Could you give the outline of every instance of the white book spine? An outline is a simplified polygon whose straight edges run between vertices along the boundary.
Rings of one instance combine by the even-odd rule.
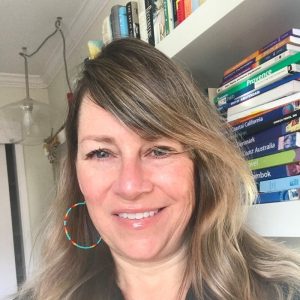
[[[144,0],[138,0],[138,8],[140,32],[140,39],[146,42],[148,42],[147,22],[146,15],[145,4]]]
[[[300,81],[293,80],[264,93],[243,102],[239,104],[228,109],[227,113],[227,117],[228,116],[241,112],[250,108],[253,108],[264,104],[272,101],[276,101],[276,100],[300,91]]]
[[[293,101],[295,101],[300,100],[300,92],[297,92],[297,93],[277,99],[276,101],[271,101],[265,104],[250,108],[239,113],[230,115],[231,116],[227,116],[227,120],[228,122],[232,122],[246,117],[252,115],[260,113],[289,103]]]

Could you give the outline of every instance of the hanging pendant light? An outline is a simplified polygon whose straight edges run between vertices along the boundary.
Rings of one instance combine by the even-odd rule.
[[[44,139],[51,134],[52,126],[51,117],[52,119],[52,110],[50,105],[34,100],[30,97],[29,92],[28,60],[26,54],[26,48],[22,47],[23,52],[19,54],[23,56],[25,64],[25,78],[26,96],[23,100],[9,104],[1,108],[1,114],[4,119],[4,126],[10,128],[14,128],[14,136],[9,137],[10,142],[15,143],[21,143],[25,145],[35,145],[42,144]]]
[[[24,46],[21,53],[18,53],[24,58],[25,70],[25,80],[26,96],[23,100],[3,106],[0,110],[0,131],[7,139],[6,143],[20,143],[24,145],[38,145],[44,143],[46,138],[52,135],[53,131],[52,118],[58,114],[53,110],[49,104],[44,103],[34,100],[30,97],[29,90],[28,59],[30,57],[37,53],[46,42],[50,38],[59,31],[61,34],[63,41],[63,58],[66,78],[70,93],[72,93],[69,81],[66,62],[65,45],[65,39],[61,27],[61,22],[62,18],[58,17],[55,23],[56,30],[45,38],[39,47],[32,54],[27,54],[27,50]]]

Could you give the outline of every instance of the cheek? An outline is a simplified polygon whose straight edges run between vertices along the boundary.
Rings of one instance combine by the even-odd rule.
[[[84,196],[85,200],[90,201],[88,202],[92,201],[97,198],[97,194],[99,193],[99,180],[97,176],[94,171],[79,163],[76,167],[77,175],[79,186],[81,191]]]

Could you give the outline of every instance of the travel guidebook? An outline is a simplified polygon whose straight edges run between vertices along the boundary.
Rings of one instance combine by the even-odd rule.
[[[282,201],[299,200],[300,182],[300,59],[300,29],[293,28],[265,45],[225,71],[222,81],[218,89],[214,102],[218,111],[226,118],[236,135],[245,157],[248,161],[259,190],[259,196],[256,203],[266,203]]]

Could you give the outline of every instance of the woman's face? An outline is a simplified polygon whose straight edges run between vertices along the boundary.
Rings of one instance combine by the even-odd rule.
[[[123,124],[110,113],[99,107],[86,97],[83,102],[80,110],[78,134],[78,152],[76,164],[78,181],[85,200],[91,218],[96,228],[110,248],[113,254],[129,259],[142,261],[157,260],[175,254],[181,248],[183,240],[183,233],[190,219],[194,202],[193,162],[179,142],[166,138],[151,140],[144,139]]]

